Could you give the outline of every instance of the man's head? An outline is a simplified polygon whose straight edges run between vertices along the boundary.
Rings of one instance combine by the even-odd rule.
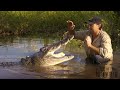
[[[90,24],[101,24],[102,22],[101,18],[96,16],[91,19],[89,19],[87,23]]]
[[[102,19],[100,17],[97,16],[93,17],[93,18],[88,20],[86,23],[88,24],[90,30],[91,29],[97,29],[101,30],[102,28]]]

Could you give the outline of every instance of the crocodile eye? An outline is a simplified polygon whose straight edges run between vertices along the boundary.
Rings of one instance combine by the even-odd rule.
[[[47,49],[48,48],[42,47],[40,50],[40,51],[45,52]]]

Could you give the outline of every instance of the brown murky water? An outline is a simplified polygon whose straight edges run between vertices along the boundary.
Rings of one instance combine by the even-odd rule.
[[[86,56],[83,48],[79,48],[78,46],[74,47],[73,48],[72,44],[71,42],[68,46],[64,47],[63,47],[58,51],[62,51],[67,54],[72,54],[76,57],[75,58],[69,61],[53,66],[48,67],[28,66],[27,67],[19,65],[9,66],[4,66],[0,65],[0,79],[119,79],[120,77],[119,71],[120,67],[120,52],[114,52],[114,61],[112,62],[110,62],[105,65],[100,65],[86,64],[85,62],[85,58]],[[3,42],[4,41],[0,41],[0,62],[19,62],[22,57],[26,57],[27,55],[31,55],[39,50],[39,48],[40,48],[46,44],[49,44],[54,42],[58,40],[47,38],[48,39],[42,38],[31,38],[33,39],[27,38],[18,38],[20,37],[13,39],[12,41],[10,40]]]

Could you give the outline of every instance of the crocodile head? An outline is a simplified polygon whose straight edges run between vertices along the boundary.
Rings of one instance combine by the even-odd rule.
[[[61,52],[60,53],[56,53],[56,51],[60,49],[62,45],[66,45],[71,40],[75,37],[72,35],[73,36],[68,36],[66,37],[62,40],[57,42],[50,45],[47,45],[41,48],[40,48],[39,52],[37,52],[31,56],[24,58],[21,59],[21,61],[22,63],[27,65],[30,64],[37,64],[43,66],[49,66],[58,64],[72,59],[75,57],[72,55],[65,55],[65,53]]]

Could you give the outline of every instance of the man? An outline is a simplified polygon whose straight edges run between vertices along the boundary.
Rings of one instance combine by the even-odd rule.
[[[68,31],[67,35],[74,35],[74,39],[78,39],[84,41],[84,46],[86,53],[87,57],[86,59],[87,63],[89,60],[90,62],[99,64],[113,60],[113,51],[112,47],[111,40],[110,36],[104,31],[102,29],[102,20],[98,17],[94,16],[96,17],[94,17],[88,21],[87,22],[88,26],[88,30],[78,31],[76,31],[74,30],[75,26],[73,22],[69,20],[67,21]]]

